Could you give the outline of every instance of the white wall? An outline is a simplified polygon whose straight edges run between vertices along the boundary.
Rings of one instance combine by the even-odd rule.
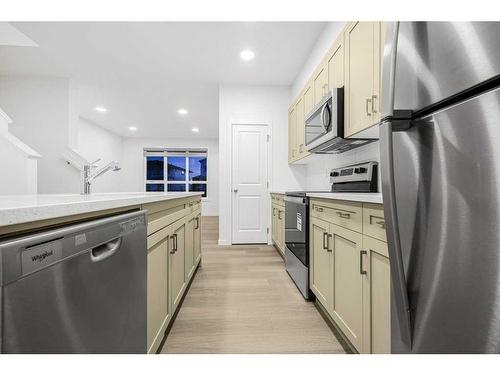
[[[305,159],[306,165],[305,188],[308,190],[329,190],[331,187],[329,180],[329,173],[331,169],[347,165],[365,161],[379,161],[379,147],[378,141],[338,155],[311,155]],[[344,27],[346,22],[328,22],[318,40],[309,55],[309,57],[297,76],[293,83],[291,91],[290,102],[296,97],[310,77]],[[379,191],[380,189],[380,177],[379,180]]]
[[[29,146],[39,152],[43,156],[38,161],[38,177],[37,181],[38,193],[79,193],[79,172],[67,165],[61,155],[66,149],[69,139],[69,119],[70,83],[68,79],[58,78],[52,78],[0,76],[0,105],[5,112],[9,114],[13,121],[9,128],[11,133]]]
[[[250,123],[269,123],[272,127],[272,150],[271,154],[272,162],[272,172],[270,180],[270,190],[299,190],[305,188],[305,166],[300,165],[294,166],[288,166],[288,107],[290,103],[290,86],[257,86],[221,85],[219,89],[219,134],[220,150],[219,223],[219,244],[230,244],[231,240],[231,163],[230,146],[232,121],[244,121]]]
[[[121,163],[123,138],[109,131],[90,121],[80,117],[78,118],[77,137],[77,148],[80,154],[90,162],[102,158],[98,163],[99,168],[104,166],[110,162],[115,160]],[[123,191],[122,177],[123,171],[109,171],[92,182],[92,192],[110,192]]]
[[[208,176],[208,185],[207,198],[203,198],[202,203],[202,214],[205,216],[216,216],[220,214],[218,209],[219,203],[219,143],[217,139],[209,138],[199,138],[195,136],[189,138],[150,139],[134,138],[124,138],[121,158],[122,172],[121,170],[122,178],[121,191],[144,191],[144,159],[143,152],[144,148],[153,147],[176,148],[208,148],[208,168],[207,172]]]

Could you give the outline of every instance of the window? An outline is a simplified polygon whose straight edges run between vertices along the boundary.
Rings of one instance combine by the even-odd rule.
[[[203,192],[203,197],[207,197],[207,150],[180,150],[144,149],[145,163],[145,187],[147,192],[160,192],[164,191],[173,192]]]

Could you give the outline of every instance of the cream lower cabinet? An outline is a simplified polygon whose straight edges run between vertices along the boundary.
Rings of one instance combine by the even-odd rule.
[[[192,197],[175,200],[148,204],[141,207],[148,211],[148,232],[147,245],[148,251],[147,262],[148,266],[147,279],[147,347],[148,353],[155,353],[160,346],[172,317],[177,309],[197,266],[201,260],[201,250],[200,197]]]
[[[363,235],[363,241],[364,257],[362,265],[364,274],[363,281],[363,321],[365,332],[363,343],[363,352],[368,353],[390,353],[391,349],[390,342],[390,265],[387,244],[379,240]]]
[[[330,234],[330,224],[323,220],[313,217],[310,221],[310,287],[318,300],[327,310],[331,310],[332,290],[333,285],[332,280],[333,254],[328,242]]]
[[[271,196],[271,223],[272,225],[271,230],[272,240],[279,251],[284,256],[285,242],[285,214],[284,195],[280,194],[272,193]]]
[[[337,324],[358,351],[362,352],[363,328],[363,321],[362,317],[363,307],[363,279],[360,273],[360,260],[362,248],[362,234],[331,224],[331,244],[334,254],[333,283],[333,297],[331,309],[332,317]]]
[[[194,222],[195,225],[194,230],[194,255],[193,253],[194,261],[194,267],[196,267],[199,262],[201,258],[201,212],[198,212],[195,217]]]
[[[162,339],[166,328],[171,317],[170,298],[168,285],[169,275],[169,259],[170,233],[168,228],[165,228],[155,234],[148,237],[148,246],[147,265],[148,269],[147,276],[147,334],[148,352],[155,351]]]
[[[170,268],[169,272],[170,278],[170,291],[172,310],[175,311],[182,297],[186,284],[185,266],[186,238],[186,230],[187,224],[186,220],[182,220],[179,222],[174,224],[171,237],[172,241],[172,246],[170,252],[170,261],[169,259]]]
[[[382,205],[351,203],[343,201],[317,199],[311,199],[310,228],[310,287],[317,300],[328,313],[333,321],[359,353],[390,353],[390,266],[386,243],[374,237],[385,239],[385,225]]]

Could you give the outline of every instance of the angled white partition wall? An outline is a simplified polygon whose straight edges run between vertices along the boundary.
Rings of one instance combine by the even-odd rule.
[[[0,194],[33,194],[37,193],[37,161],[41,156],[40,154],[22,142],[21,140],[10,133],[8,127],[12,121],[4,111],[0,108],[0,175],[2,176],[0,186]]]

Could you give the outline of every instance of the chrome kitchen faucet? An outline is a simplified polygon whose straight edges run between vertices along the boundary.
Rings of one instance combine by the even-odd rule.
[[[98,159],[90,164],[85,164],[81,173],[82,186],[82,190],[81,194],[87,195],[91,193],[91,184],[93,180],[110,170],[117,171],[121,170],[121,168],[118,161],[113,161],[109,163],[105,166],[101,168],[96,170],[97,166],[96,163],[102,159]]]

